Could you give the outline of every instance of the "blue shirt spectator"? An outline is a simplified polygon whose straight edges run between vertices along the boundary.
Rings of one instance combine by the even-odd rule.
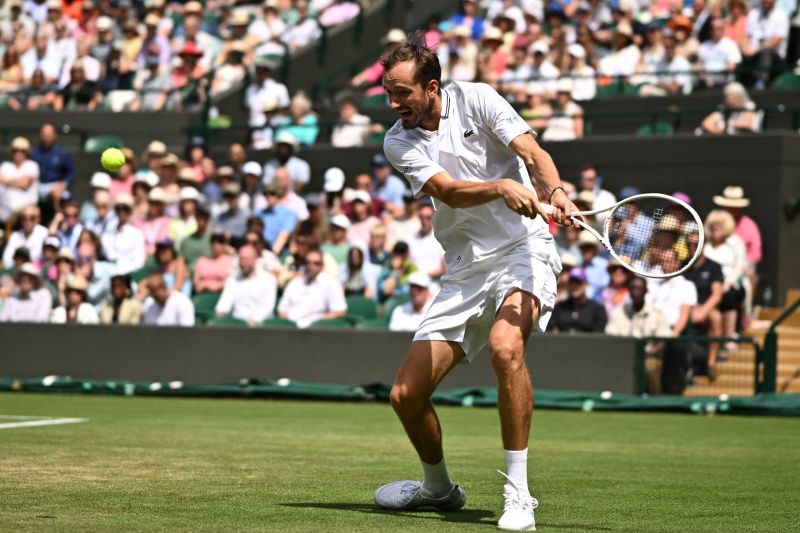
[[[263,170],[263,177],[262,181],[265,186],[271,184],[277,168],[282,167],[286,169],[292,181],[292,187],[296,193],[300,191],[309,183],[311,173],[309,164],[305,161],[294,155],[299,146],[299,141],[292,135],[285,131],[276,136],[276,153],[277,157],[272,159],[265,163]]]
[[[370,160],[370,167],[373,177],[373,184],[372,195],[377,197],[387,203],[391,203],[396,207],[401,208],[405,206],[403,198],[407,191],[405,181],[392,173],[392,168],[389,162],[383,154],[377,154]]]
[[[607,269],[609,260],[599,255],[600,245],[598,240],[587,231],[582,231],[578,241],[578,245],[582,260],[582,268],[585,274],[587,285],[586,292],[587,298],[597,301],[601,301],[602,293],[602,289],[608,285],[610,280]]]
[[[277,254],[281,251],[282,246],[277,246],[279,236],[283,233],[291,234],[294,229],[297,222],[297,215],[290,207],[280,204],[270,206],[258,214],[264,222],[265,227],[263,236]]]
[[[30,158],[38,164],[40,169],[39,181],[41,186],[61,182],[69,185],[75,181],[75,166],[72,156],[65,150],[56,144],[57,135],[55,127],[50,123],[44,123],[40,130],[40,142],[31,152]],[[40,190],[40,195],[43,196],[49,193],[49,188],[45,187],[45,191]]]

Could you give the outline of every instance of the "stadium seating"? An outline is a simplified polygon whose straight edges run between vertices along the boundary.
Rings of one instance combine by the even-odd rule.
[[[205,292],[197,295],[193,297],[193,302],[195,309],[195,318],[198,324],[202,324],[207,322],[215,316],[215,307],[221,295],[221,292]]]
[[[410,299],[410,295],[399,295],[401,296],[390,297],[383,305],[383,316],[388,319],[390,319],[392,313],[397,306],[407,303]]]
[[[83,150],[88,153],[96,153],[98,154],[109,148],[122,148],[124,145],[123,141],[118,137],[111,135],[101,135],[88,138],[84,144]]]
[[[346,298],[347,303],[348,315],[359,317],[366,319],[375,319],[378,315],[378,309],[377,302],[373,299],[362,296],[350,296]]]
[[[331,328],[335,329],[348,328],[352,328],[354,324],[349,318],[341,317],[343,318],[323,319],[316,321],[310,325],[310,328]]]
[[[356,329],[365,330],[383,330],[388,329],[389,323],[389,319],[385,317],[379,318],[374,318],[361,321],[356,325]]]
[[[284,318],[276,317],[262,321],[261,325],[266,327],[287,328],[297,328],[296,324],[292,321]]]
[[[235,318],[230,316],[225,316],[221,317],[215,317],[208,320],[206,324],[210,326],[247,326],[246,322],[240,319]]]

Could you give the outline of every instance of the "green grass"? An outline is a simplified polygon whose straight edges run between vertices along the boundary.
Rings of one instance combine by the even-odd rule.
[[[452,476],[469,492],[467,508],[459,513],[383,513],[372,508],[371,493],[380,483],[419,475],[417,460],[388,405],[247,400],[167,399],[1,393],[0,415],[87,417],[89,422],[71,425],[0,430],[0,531],[24,530],[343,531],[493,531],[499,513],[502,479],[494,470],[504,468],[495,409],[441,408],[446,452]],[[658,414],[539,411],[535,413],[530,470],[533,490],[540,502],[537,518],[539,531],[585,531],[766,532],[796,531],[800,522],[800,425],[796,419]]]

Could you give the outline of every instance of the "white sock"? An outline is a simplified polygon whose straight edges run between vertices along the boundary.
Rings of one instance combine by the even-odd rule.
[[[527,463],[528,450],[526,447],[524,450],[514,451],[508,450],[504,450],[505,459],[507,466],[507,473],[519,489],[525,493],[529,492],[528,486]]]
[[[436,496],[444,494],[450,488],[452,484],[448,474],[444,458],[441,462],[435,465],[431,465],[421,461],[423,472],[423,488],[428,492]]]

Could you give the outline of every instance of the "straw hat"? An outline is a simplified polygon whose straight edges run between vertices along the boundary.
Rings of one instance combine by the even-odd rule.
[[[82,277],[77,276],[73,276],[68,281],[66,285],[67,290],[73,290],[86,293],[88,290],[88,284],[86,280]]]
[[[746,207],[750,204],[750,200],[745,195],[744,189],[739,186],[728,186],[724,188],[722,195],[715,195],[713,198],[713,203],[721,207],[740,208]]]
[[[406,38],[406,34],[402,29],[394,28],[389,30],[389,31],[386,35],[382,40],[382,44],[399,44],[403,42]]]
[[[503,42],[503,35],[502,31],[498,28],[491,26],[484,30],[483,36],[481,38],[481,42],[488,41],[496,41]]]
[[[11,146],[11,150],[17,150],[26,152],[30,152],[31,148],[30,142],[27,138],[23,137],[17,137],[12,140]]]

